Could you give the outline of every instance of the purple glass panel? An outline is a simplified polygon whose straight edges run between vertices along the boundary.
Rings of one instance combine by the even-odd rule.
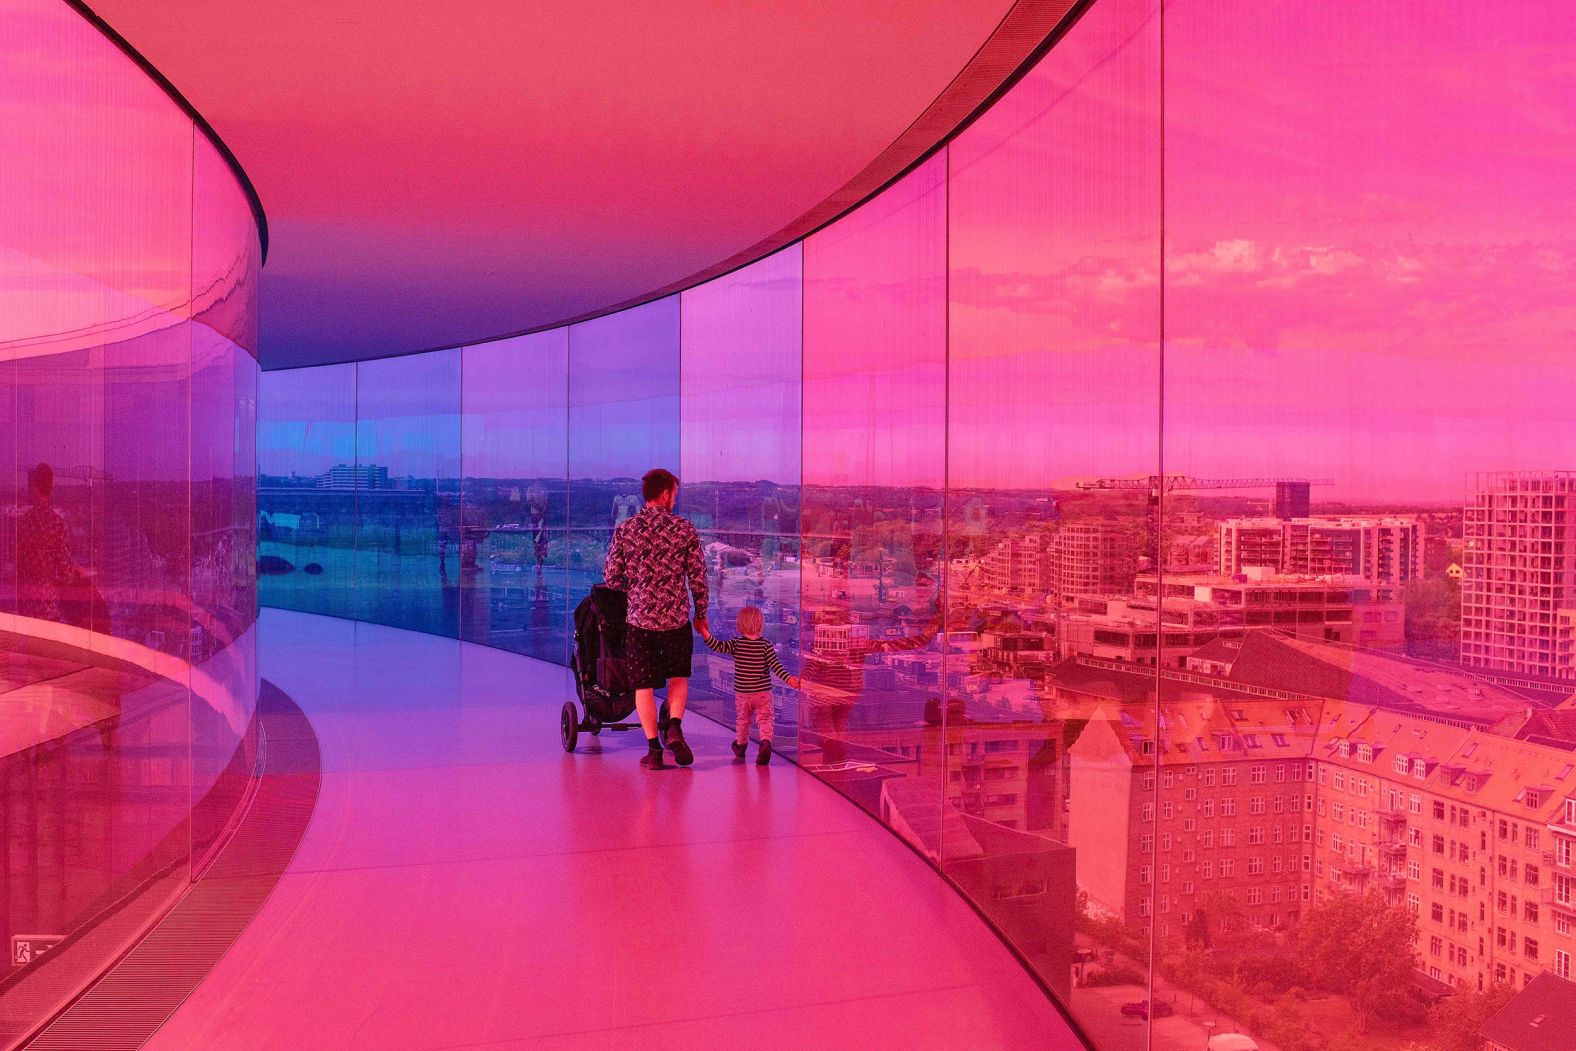
[[[568,329],[558,330],[464,348],[462,364],[463,543],[476,546],[475,573],[462,579],[461,637],[467,641],[495,646],[566,664],[570,608],[579,600],[568,593]]]
[[[800,762],[903,832],[929,857],[938,858],[943,771],[922,754],[924,735],[940,719],[941,648],[937,640],[941,605],[946,367],[946,151],[941,152],[873,200],[807,240],[804,247],[804,358],[801,540],[803,556],[800,638],[805,684],[798,745]]]
[[[612,528],[641,507],[640,477],[654,467],[679,470],[679,297],[672,297],[570,327],[569,438],[569,522],[572,533],[569,548],[571,602],[578,602],[600,576]],[[680,511],[687,494],[680,491]]]
[[[702,533],[712,598],[710,628],[722,639],[736,635],[738,613],[748,605],[763,611],[764,632],[790,670],[797,669],[799,588],[798,513],[802,347],[802,248],[796,245],[745,268],[682,293],[682,468],[685,509]],[[696,709],[726,722],[733,721],[733,668],[730,660],[701,650],[691,688]],[[798,714],[798,695],[774,681],[775,744],[781,749],[792,745]]]
[[[1129,857],[1128,845],[1153,832],[1153,814],[1143,808],[1142,770],[1153,756],[1130,743],[1129,728],[1153,725],[1154,653],[1159,619],[1153,604],[1135,596],[1135,574],[1155,561],[1155,510],[1146,484],[1112,489],[1159,472],[1159,29],[1156,4],[1096,4],[1036,68],[950,146],[947,729],[928,729],[925,752],[947,776],[941,842],[944,869],[1004,931],[1057,993],[1068,998],[1075,975],[1075,933],[1089,924],[1078,905],[1119,915],[1142,937],[1152,888],[1140,878],[1153,857]],[[1069,1003],[1094,1033],[1109,1025],[1113,1005],[1072,994]]]
[[[460,581],[477,573],[477,546],[466,538],[460,509],[460,351],[454,350],[357,364],[356,436],[357,456],[353,485],[356,507],[355,611],[357,619],[459,637]]]

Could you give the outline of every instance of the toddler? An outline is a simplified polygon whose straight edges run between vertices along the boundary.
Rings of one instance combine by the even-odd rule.
[[[760,608],[747,606],[738,613],[737,624],[740,635],[724,642],[717,640],[703,624],[700,630],[706,645],[713,651],[732,657],[735,663],[736,719],[736,739],[732,746],[736,758],[743,760],[746,753],[750,720],[754,717],[760,737],[757,765],[769,764],[772,750],[773,720],[770,675],[774,673],[797,690],[801,679],[788,673],[780,661],[772,643],[762,637],[764,618]]]

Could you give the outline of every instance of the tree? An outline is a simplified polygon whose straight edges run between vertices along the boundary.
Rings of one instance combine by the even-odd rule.
[[[1207,950],[1211,945],[1211,936],[1208,916],[1205,907],[1201,905],[1196,908],[1186,924],[1185,935],[1185,943],[1190,949]]]
[[[1365,895],[1337,894],[1309,911],[1298,932],[1298,948],[1313,984],[1348,997],[1363,1033],[1380,1015],[1408,1008],[1413,986],[1414,955],[1412,947],[1416,936],[1416,919],[1407,908],[1389,905],[1379,893],[1371,892]]]
[[[1484,1023],[1506,1005],[1516,994],[1514,987],[1506,983],[1497,983],[1482,992],[1461,992],[1445,998],[1430,1013],[1430,1042],[1437,1051],[1478,1051],[1482,1043],[1478,1033]]]

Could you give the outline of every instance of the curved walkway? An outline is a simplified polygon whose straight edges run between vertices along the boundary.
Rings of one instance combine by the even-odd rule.
[[[1011,955],[951,889],[898,841],[837,794],[785,762],[764,769],[731,763],[724,730],[699,718],[685,728],[699,755],[694,768],[653,774],[637,768],[638,735],[605,735],[605,750],[563,754],[557,740],[557,710],[573,688],[564,670],[512,654],[389,628],[269,609],[261,620],[263,673],[304,708],[321,740],[322,791],[306,836],[274,894],[218,967],[148,1045],[153,1048],[770,1047],[1079,1047],[1064,1021]]]

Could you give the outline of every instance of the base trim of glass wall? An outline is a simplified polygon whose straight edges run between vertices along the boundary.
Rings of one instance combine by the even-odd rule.
[[[40,967],[21,973],[0,988],[0,994],[34,1006],[17,1017],[41,1019],[25,1031],[0,1032],[5,1048],[140,1047],[195,989],[259,911],[293,857],[313,813],[321,782],[321,756],[309,719],[287,695],[265,681],[256,718],[259,744],[255,769],[247,771],[247,795],[235,818],[209,851],[206,868],[191,878],[179,863],[149,875],[70,938],[53,947]],[[105,961],[85,982],[68,965],[50,968],[74,952]],[[165,899],[154,909],[126,908],[131,898],[160,894]],[[226,793],[221,784],[209,796]]]

